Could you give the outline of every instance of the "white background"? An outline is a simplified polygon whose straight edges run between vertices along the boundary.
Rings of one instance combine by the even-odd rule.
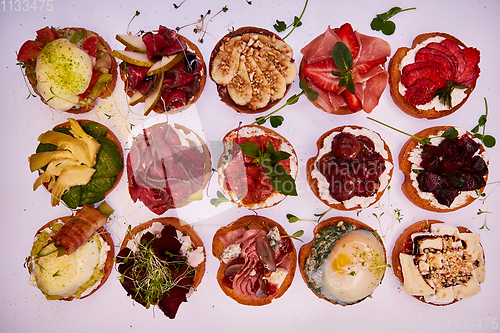
[[[188,302],[181,305],[175,320],[166,319],[159,309],[146,309],[132,301],[120,285],[117,272],[113,271],[107,283],[94,295],[84,300],[68,302],[49,301],[34,287],[28,284],[28,273],[23,264],[29,253],[36,230],[49,220],[71,214],[65,206],[51,207],[49,195],[43,189],[32,192],[32,185],[37,176],[30,173],[27,159],[36,149],[38,136],[55,125],[65,121],[69,114],[52,110],[35,98],[27,98],[28,91],[16,61],[16,52],[25,40],[36,38],[35,31],[48,25],[59,27],[77,26],[98,32],[116,49],[123,49],[114,37],[127,31],[127,24],[137,10],[141,12],[130,25],[130,32],[156,29],[160,24],[173,28],[194,22],[209,9],[214,13],[227,4],[229,9],[209,22],[203,43],[196,42],[207,61],[214,44],[231,29],[249,25],[270,29],[277,18],[290,23],[302,10],[304,1],[273,1],[253,0],[250,6],[245,0],[221,1],[188,0],[178,9],[174,9],[172,1],[82,1],[76,2],[52,0],[53,10],[30,8],[16,7],[16,2],[2,1],[0,5],[0,74],[0,141],[2,146],[0,168],[2,251],[0,270],[0,332],[61,331],[82,332],[188,331],[225,330],[248,332],[257,330],[299,332],[328,331],[487,331],[497,327],[500,320],[500,302],[498,242],[500,231],[498,222],[500,190],[493,183],[486,187],[487,199],[453,213],[443,214],[427,212],[412,205],[401,193],[402,174],[396,166],[390,188],[376,205],[364,210],[357,216],[355,212],[330,211],[326,217],[344,215],[359,219],[377,229],[382,236],[389,256],[398,234],[411,223],[424,219],[436,219],[464,226],[480,234],[486,257],[486,280],[479,295],[450,306],[438,307],[421,303],[405,294],[390,268],[370,299],[349,307],[336,306],[317,298],[307,287],[298,271],[290,289],[272,304],[256,308],[240,305],[223,294],[215,279],[218,263],[211,253],[212,236],[219,227],[252,212],[227,203],[215,208],[208,203],[218,189],[216,178],[212,179],[202,202],[195,202],[181,209],[167,211],[164,216],[177,216],[192,224],[203,240],[207,251],[207,269],[201,285]],[[285,40],[292,46],[297,64],[301,59],[300,49],[329,26],[338,27],[348,21],[357,31],[387,39],[393,51],[402,46],[409,46],[417,34],[436,31],[449,33],[481,51],[481,73],[475,90],[465,105],[452,115],[438,120],[419,120],[406,115],[395,106],[387,88],[371,116],[411,133],[435,125],[453,125],[472,129],[485,110],[484,97],[488,100],[490,114],[486,130],[499,138],[497,127],[500,123],[499,62],[500,2],[475,0],[433,1],[325,1],[311,0],[302,20],[304,24]],[[314,222],[288,223],[285,214],[290,213],[305,219],[315,219],[314,215],[328,209],[313,195],[305,180],[305,162],[316,153],[316,139],[335,126],[354,124],[368,127],[380,133],[390,146],[395,160],[407,137],[367,120],[365,112],[344,116],[329,115],[318,109],[303,97],[298,103],[279,112],[286,120],[277,130],[293,144],[299,156],[298,197],[289,197],[275,207],[255,212],[280,222],[290,234],[304,229],[303,242],[311,241]],[[196,106],[178,115],[168,117],[169,121],[183,124],[201,134],[210,145],[213,165],[217,163],[221,151],[218,141],[239,123],[250,124],[256,116],[238,114],[219,101],[214,83],[208,78],[205,89]],[[114,94],[90,113],[74,117],[97,120],[110,128],[119,136],[126,153],[130,143],[130,123],[135,131],[142,125],[167,120],[165,116],[142,117],[142,107],[127,108],[122,84],[119,80]],[[117,210],[107,227],[119,247],[128,224],[133,226],[157,217],[140,203],[131,203],[125,176],[106,200]],[[384,12],[394,6],[419,8],[395,16],[396,32],[391,37],[372,31],[369,24],[377,13]],[[500,147],[487,150],[490,156],[490,183],[499,181]],[[198,38],[191,27],[180,30],[182,34],[194,41]],[[390,217],[399,208],[404,217],[400,223]],[[286,98],[299,92],[297,79]],[[374,215],[384,212],[379,223]],[[479,210],[492,212],[477,216]],[[490,230],[480,228],[486,222]],[[295,240],[297,251],[302,243]]]

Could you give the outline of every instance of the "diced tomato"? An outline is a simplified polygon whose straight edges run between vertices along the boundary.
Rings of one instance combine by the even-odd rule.
[[[41,50],[45,44],[45,43],[39,41],[27,40],[21,47],[18,53],[17,57],[17,61],[21,62],[34,61],[37,57]]]
[[[98,40],[97,36],[93,35],[84,39],[82,43],[82,47],[89,55],[93,57],[97,57],[97,50]]]
[[[37,36],[38,38],[44,45],[58,38],[57,32],[48,26],[44,28],[37,31]]]

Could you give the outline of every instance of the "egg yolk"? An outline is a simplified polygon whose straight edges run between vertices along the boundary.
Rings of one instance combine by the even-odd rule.
[[[336,272],[340,274],[344,274],[345,272],[346,271],[342,268],[352,263],[348,255],[344,253],[339,253],[336,257],[332,262],[332,269]]]

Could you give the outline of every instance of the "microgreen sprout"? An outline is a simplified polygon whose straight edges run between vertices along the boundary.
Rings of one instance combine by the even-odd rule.
[[[212,198],[210,201],[210,202],[213,206],[217,207],[221,204],[225,202],[230,202],[230,200],[226,198],[222,192],[221,191],[217,191],[217,198]]]
[[[304,81],[300,80],[299,87],[303,90],[299,94],[295,94],[289,98],[287,100],[285,104],[281,106],[277,109],[264,116],[258,117],[251,125],[257,124],[258,125],[262,125],[269,119],[272,127],[275,128],[280,126],[284,122],[284,117],[277,115],[278,116],[273,115],[287,106],[297,103],[302,95],[306,94],[309,99],[313,101],[317,99],[319,94],[314,90],[308,87]]]
[[[333,209],[331,208],[322,213],[315,213],[314,216],[318,218],[316,220],[312,219],[305,219],[299,218],[296,216],[292,214],[286,214],[286,218],[288,219],[289,223],[294,223],[300,221],[316,222],[319,223],[322,218],[329,212]]]
[[[140,15],[140,13],[137,9],[134,15],[130,20],[127,26],[127,33],[129,33],[129,29],[130,25],[135,18]]]
[[[446,130],[440,135],[426,138],[420,138],[416,136],[403,131],[391,126],[373,118],[369,117],[366,118],[385,126],[398,132],[406,135],[418,140],[421,145],[430,145],[431,143],[431,139],[441,137],[447,139],[453,139],[457,137],[458,137],[458,132],[454,127],[450,127]]]
[[[177,9],[182,6],[182,4],[187,0],[184,0],[179,3],[181,4],[176,4],[174,3],[173,5],[175,9]]]
[[[280,237],[283,238],[288,237],[294,239],[295,239],[299,241],[304,242],[298,237],[301,237],[304,233],[304,231],[303,230],[299,230],[297,231],[292,235],[284,235]]]
[[[302,21],[301,20],[305,12],[306,8],[308,4],[308,0],[306,0],[305,4],[301,13],[299,17],[295,16],[294,17],[293,23],[287,25],[284,21],[276,20],[276,22],[273,26],[277,32],[282,32],[286,30],[291,27],[293,28],[290,31],[283,39],[286,39],[295,29],[296,28],[301,26],[302,25]]]
[[[208,17],[211,13],[211,12],[210,8],[206,13],[207,14],[201,14],[199,19],[196,22],[185,25],[180,27],[176,27],[175,30],[178,31],[184,28],[194,25],[196,25],[193,31],[196,34],[201,34],[201,35],[198,40],[198,42],[203,43],[205,35],[206,35],[209,22],[210,22],[218,15],[224,12],[224,13],[228,11],[228,7],[224,6],[223,8],[209,18]]]
[[[33,66],[30,66],[31,72],[32,73],[28,73],[26,70],[23,74],[23,69],[27,70],[27,67],[25,63],[20,62],[16,64],[20,67],[21,73],[22,71],[24,81],[29,93],[27,97],[25,98],[27,99],[31,97],[36,97],[36,95],[31,89],[30,84],[28,84],[27,80],[27,76],[29,75],[33,77],[35,76],[35,73],[33,71]],[[16,51],[16,55],[17,57],[17,53]]]
[[[476,137],[481,140],[486,147],[490,148],[494,147],[496,143],[496,139],[493,136],[485,134],[485,126],[487,121],[488,111],[488,107],[487,100],[488,99],[484,98],[485,104],[485,108],[486,110],[484,115],[481,115],[478,121],[478,125],[475,126],[471,131],[474,135]],[[480,128],[482,128],[482,133],[479,133]]]
[[[370,25],[372,30],[377,31],[382,31],[383,34],[388,35],[392,35],[395,31],[396,26],[394,22],[389,20],[391,18],[395,15],[401,12],[417,9],[415,7],[403,9],[400,7],[393,7],[388,11],[384,13],[379,14],[372,20]]]

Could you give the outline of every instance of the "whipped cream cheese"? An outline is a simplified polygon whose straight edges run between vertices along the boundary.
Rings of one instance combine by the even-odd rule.
[[[477,190],[465,191],[460,191],[459,195],[455,198],[450,207],[439,203],[432,192],[424,192],[420,190],[417,178],[418,174],[411,170],[421,169],[420,164],[422,161],[422,149],[421,145],[418,145],[410,152],[408,160],[411,162],[410,177],[412,181],[412,185],[416,190],[420,198],[428,201],[433,207],[441,209],[453,209],[462,205],[470,198],[478,198],[480,194]],[[445,132],[440,130],[431,140],[430,145],[439,145],[444,139],[441,135]],[[481,152],[478,150],[475,155],[480,155],[487,164],[488,162],[488,156],[486,151]],[[458,132],[458,138],[468,132],[465,128],[454,127]],[[479,139],[473,137],[474,142],[482,143]]]
[[[428,39],[419,44],[414,48],[409,50],[404,58],[401,60],[399,68],[400,72],[407,65],[415,62],[415,56],[418,51],[422,48],[427,46],[431,42],[439,43],[446,38],[440,36],[436,36]],[[417,105],[416,108],[423,110],[435,109],[437,111],[449,110],[449,108],[440,102],[439,97],[435,96],[430,102],[422,105]],[[467,96],[465,92],[467,88],[463,89],[456,88],[452,90],[451,96],[452,108],[461,103]],[[400,94],[404,96],[407,89],[406,89],[400,80],[399,85],[399,90]]]
[[[237,159],[237,154],[234,154],[233,147],[233,141],[238,137],[248,137],[264,135],[270,135],[261,129],[256,127],[243,127],[238,130],[236,130],[228,136],[228,141],[224,141],[224,151],[221,159],[222,161],[221,165],[219,168],[219,175],[223,175],[224,171],[229,163],[234,159]],[[292,154],[289,158],[290,162],[290,174],[295,180],[298,170],[298,163],[296,155],[293,152],[293,148],[286,140],[282,140],[279,150]],[[283,200],[286,196],[277,192],[276,192],[267,199],[263,203],[251,205],[251,209],[256,209],[271,206]],[[225,177],[220,176],[218,180],[220,188],[225,189]],[[236,203],[241,200],[236,193],[230,192],[228,193]],[[275,147],[277,151],[279,149]]]
[[[378,193],[383,191],[388,186],[390,179],[390,173],[394,165],[386,159],[390,156],[386,150],[384,142],[378,134],[366,128],[356,129],[349,127],[345,127],[342,132],[347,132],[352,134],[355,136],[362,135],[367,137],[372,140],[375,146],[375,151],[379,153],[385,160],[385,170],[379,178],[380,186],[377,192],[374,196],[364,197],[356,196],[343,202],[344,206],[348,209],[358,206],[362,208],[366,208],[376,201],[377,195]],[[330,152],[333,139],[339,132],[333,132],[324,139],[322,148],[320,150],[315,161],[311,176],[317,180],[319,196],[330,204],[338,204],[341,203],[332,197],[329,190],[329,184],[325,176],[317,169],[317,163],[321,158],[324,155]]]

